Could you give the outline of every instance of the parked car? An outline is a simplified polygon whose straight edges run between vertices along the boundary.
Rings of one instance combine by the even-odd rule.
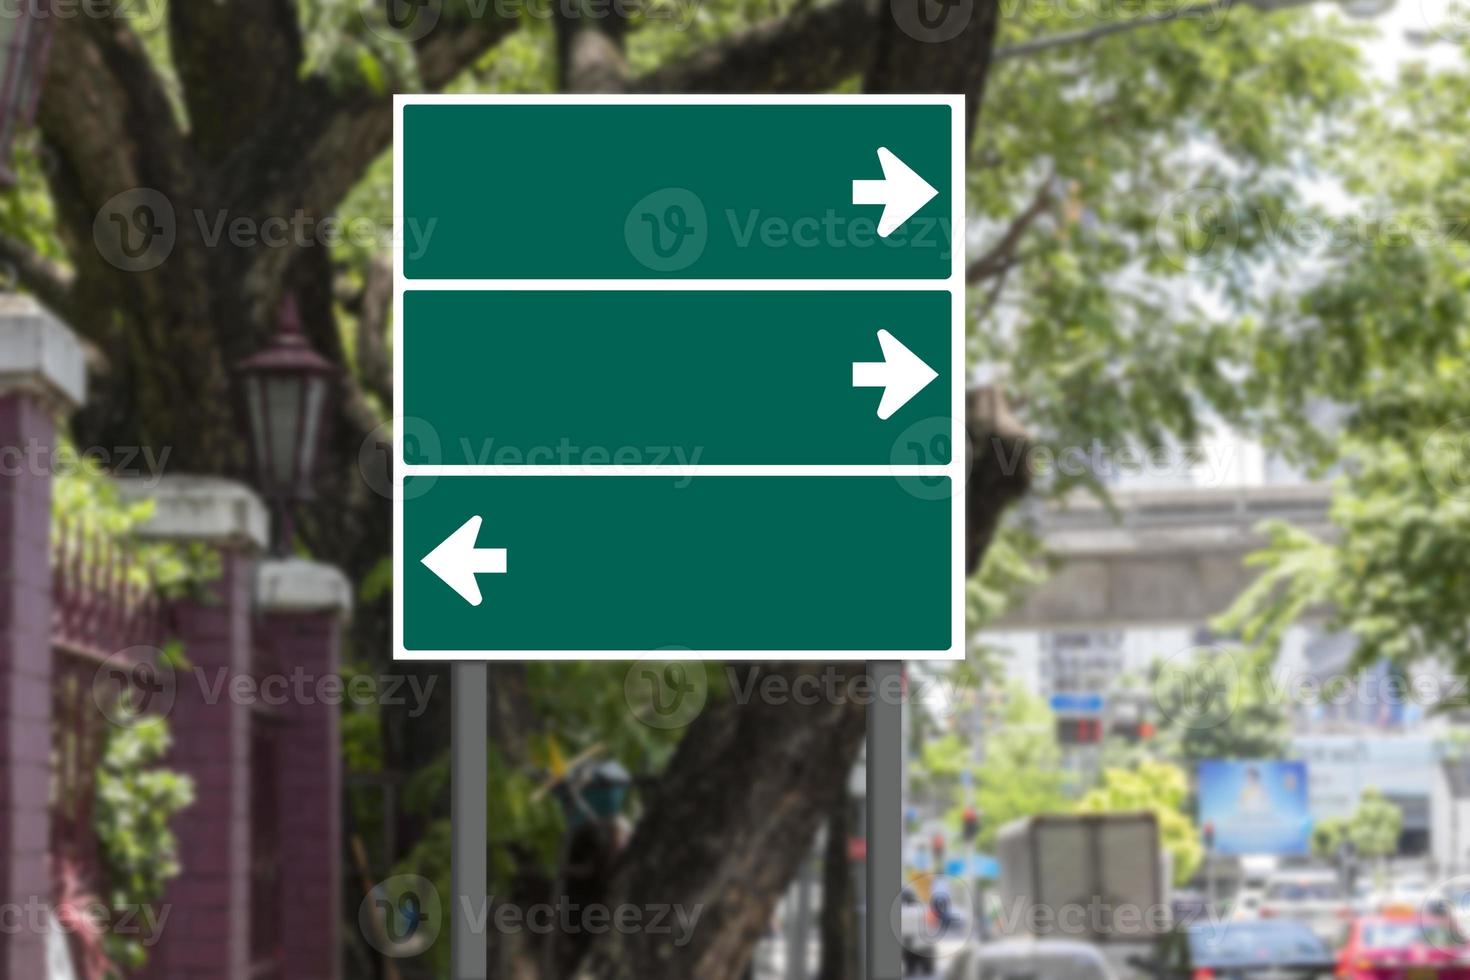
[[[1343,980],[1470,980],[1470,956],[1447,919],[1425,918],[1409,915],[1363,916],[1353,922],[1346,941],[1339,954],[1337,976]]]
[[[1178,889],[1174,892],[1171,902],[1172,920],[1176,923],[1190,923],[1204,919],[1211,913],[1210,904],[1206,895],[1200,891]]]
[[[1264,891],[1252,889],[1245,889],[1238,894],[1232,907],[1231,918],[1236,921],[1250,921],[1258,919],[1260,910],[1264,900]]]
[[[1116,980],[1116,976],[1099,950],[1091,944],[1061,939],[1044,939],[1020,938],[985,944],[969,944],[955,959],[946,975],[946,980]]]
[[[1151,959],[1135,958],[1129,963],[1148,977],[1160,980],[1308,980],[1333,976],[1336,961],[1324,942],[1304,923],[1286,920],[1259,920],[1247,922],[1198,923],[1179,928],[1160,944],[1157,956]]]
[[[1354,913],[1351,901],[1336,873],[1329,870],[1309,870],[1282,871],[1269,880],[1259,912],[1259,919],[1288,919],[1307,924],[1329,946],[1335,948],[1342,943]]]
[[[1380,891],[1374,892],[1372,906],[1366,914],[1394,916],[1428,915],[1434,917],[1443,917],[1447,912],[1447,907],[1442,897],[1431,893],[1431,884],[1427,879],[1416,877],[1396,879]]]

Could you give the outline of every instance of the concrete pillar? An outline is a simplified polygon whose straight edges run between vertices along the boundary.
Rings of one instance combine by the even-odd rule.
[[[51,583],[49,567],[51,484],[50,459],[56,441],[57,419],[79,405],[84,397],[85,369],[80,345],[71,331],[28,297],[0,296],[0,903],[21,913],[20,930],[0,930],[0,979],[46,976],[44,935],[34,927],[40,910],[52,902],[48,805],[52,709],[51,672]]]
[[[310,692],[308,697],[290,697],[280,710],[279,753],[276,776],[281,879],[277,931],[284,953],[283,980],[341,980],[342,862],[342,763],[338,721],[343,692],[339,685],[339,646],[342,624],[351,607],[351,587],[338,569],[297,558],[264,563],[257,578],[256,606],[264,643],[270,648],[276,668],[290,678],[298,675],[305,681],[291,689]]]
[[[203,584],[205,596],[178,604],[176,627],[189,667],[177,675],[175,701],[168,717],[173,741],[168,765],[194,779],[197,802],[174,820],[181,870],[164,897],[171,916],[148,965],[148,975],[159,980],[245,980],[249,976],[251,925],[251,703],[235,694],[234,681],[252,676],[254,580],[258,554],[266,547],[268,525],[265,508],[249,489],[227,480],[193,477],[167,477],[149,495],[154,501],[154,515],[139,533],[148,537],[207,543],[219,553],[219,577]]]

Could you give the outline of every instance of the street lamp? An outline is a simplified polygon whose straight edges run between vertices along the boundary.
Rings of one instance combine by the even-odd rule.
[[[10,150],[16,130],[32,122],[39,99],[41,83],[54,17],[43,2],[10,4],[10,10],[0,10],[0,187],[14,184],[15,174],[10,165]]]
[[[294,296],[288,296],[282,304],[279,332],[265,349],[236,366],[242,379],[248,424],[260,489],[276,510],[276,546],[278,554],[287,551],[292,535],[290,503],[313,498],[311,479],[321,442],[327,391],[335,367],[311,348],[302,334],[298,307]]]

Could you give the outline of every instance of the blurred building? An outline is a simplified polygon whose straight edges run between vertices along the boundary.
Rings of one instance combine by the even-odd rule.
[[[1253,573],[1241,560],[1263,544],[1255,529],[1263,519],[1282,518],[1322,534],[1331,533],[1326,514],[1330,489],[1256,446],[1224,436],[1191,451],[1133,452],[1113,457],[1095,450],[1087,457],[1113,496],[1114,511],[1083,497],[1033,510],[1031,518],[1060,565],[1046,584],[1031,592],[1020,607],[982,635],[985,643],[1008,652],[1011,675],[1052,706],[1068,769],[1087,779],[1098,771],[1107,734],[1157,720],[1149,679],[1157,664],[1195,656],[1201,648],[1222,642],[1207,626],[1250,583]],[[1268,690],[1286,706],[1294,756],[1308,762],[1312,810],[1317,818],[1350,814],[1365,788],[1378,788],[1404,813],[1403,852],[1427,853],[1436,823],[1430,790],[1442,773],[1438,757],[1448,721],[1430,712],[1438,696],[1453,694],[1453,677],[1431,667],[1417,668],[1412,678],[1383,664],[1359,671],[1352,667],[1353,638],[1327,631],[1325,609],[1286,633]]]
[[[1432,843],[1432,853],[1437,873],[1443,876],[1458,876],[1470,873],[1470,758],[1459,757],[1443,760],[1435,769],[1431,795],[1431,824],[1435,831]]]

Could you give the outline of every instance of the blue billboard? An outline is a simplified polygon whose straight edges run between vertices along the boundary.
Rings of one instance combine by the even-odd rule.
[[[1258,854],[1301,855],[1309,854],[1312,818],[1308,800],[1308,771],[1305,763],[1296,761],[1205,761],[1198,764],[1199,826],[1213,828],[1213,852],[1224,855]]]

